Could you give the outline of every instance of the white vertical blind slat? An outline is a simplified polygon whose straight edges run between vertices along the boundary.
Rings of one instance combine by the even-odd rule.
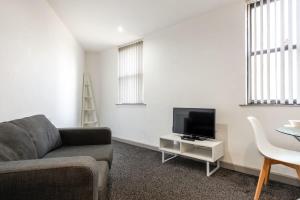
[[[264,69],[264,61],[263,50],[264,50],[263,46],[264,38],[264,34],[263,11],[263,0],[260,0],[260,33],[260,73],[259,71],[260,75],[259,79],[260,81],[259,87],[260,95],[260,102],[263,103],[264,101],[263,91],[264,89],[264,83],[263,78],[264,72],[263,67]]]
[[[253,40],[253,44],[254,56],[253,71],[252,76],[253,74],[253,99],[254,103],[257,103],[257,6],[255,2],[254,5],[254,9],[253,13],[254,13],[253,32],[254,35]]]
[[[270,20],[270,0],[267,0],[267,68],[266,73],[267,81],[266,79],[267,87],[266,85],[267,91],[267,96],[266,94],[267,99],[267,103],[270,103],[270,44],[271,40],[270,33],[270,25],[271,27]]]
[[[297,80],[296,84],[297,88],[297,97],[296,95],[297,100],[297,104],[300,104],[300,0],[296,0],[296,32],[297,34],[296,41],[297,45],[296,43],[297,51],[296,49],[297,61],[297,68],[296,66],[297,72]]]
[[[284,104],[285,102],[285,66],[285,49],[284,51],[285,46],[284,27],[284,20],[285,18],[284,13],[285,13],[284,8],[284,2],[283,0],[279,1],[282,3],[280,5],[281,9],[280,14],[281,38],[280,56],[281,63],[280,64],[280,103]]]
[[[273,14],[274,22],[274,31],[273,29],[274,37],[274,55],[275,59],[274,64],[275,69],[274,70],[274,84],[275,90],[274,88],[275,94],[275,103],[278,103],[279,98],[278,83],[279,80],[278,75],[278,58],[277,53],[278,55],[277,48],[277,16],[277,0],[274,0],[274,16]]]
[[[130,76],[129,75],[129,79],[128,84],[129,84],[128,89],[129,93],[127,97],[128,97],[128,102],[134,101],[133,99],[132,90],[134,86],[133,87],[132,80],[132,76],[135,76],[133,75],[132,75],[134,70],[134,66],[135,67],[133,62],[134,54],[134,47],[132,48],[130,48],[128,54],[129,52],[129,59],[128,72]]]
[[[141,46],[138,46],[137,51],[137,55],[138,59],[137,60],[138,64],[137,71],[137,96],[140,97],[141,97],[140,94],[139,90],[140,84],[139,82],[140,78],[140,74],[139,76],[140,72],[140,67],[141,65],[139,59],[140,61],[140,57],[139,53],[140,54],[139,52],[141,51],[141,47],[140,49]],[[143,102],[140,98],[139,101],[139,102]]]
[[[143,73],[143,45],[140,45],[139,48],[139,77],[138,81],[139,79],[139,85],[138,83],[139,89],[139,93],[140,101],[143,102],[144,102],[144,87],[143,82],[144,78]]]
[[[134,83],[134,94],[137,98],[138,96],[138,82],[137,84],[138,80],[138,46],[136,46],[134,50],[135,50],[135,76],[134,80],[135,78]]]
[[[124,95],[124,103],[127,102],[128,102],[128,89],[129,91],[128,85],[128,81],[125,82],[126,74],[128,74],[129,59],[131,59],[128,56],[128,50],[129,52],[128,48],[125,48],[124,53],[125,53],[124,57],[125,65],[124,65],[125,67],[123,80],[124,82],[124,90],[125,88]],[[128,59],[125,59],[126,58]]]
[[[293,12],[292,7],[292,0],[289,0],[288,3],[288,100],[289,104],[292,104],[293,102],[293,49],[292,51],[293,46],[292,41],[293,36],[292,29],[293,31],[292,23],[293,21],[292,16]]]

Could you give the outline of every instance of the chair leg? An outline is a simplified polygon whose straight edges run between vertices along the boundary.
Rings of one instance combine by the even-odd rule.
[[[271,168],[272,165],[270,161],[268,161],[268,164],[266,169],[266,173],[264,181],[264,185],[266,186],[268,184],[269,180],[269,179]]]
[[[296,170],[298,175],[299,180],[300,178],[300,166],[297,166]]]
[[[265,180],[268,167],[271,163],[269,159],[268,158],[264,158],[264,163],[262,168],[260,172],[259,180],[258,181],[256,190],[254,198],[254,200],[259,200],[259,199],[263,185],[264,181]]]

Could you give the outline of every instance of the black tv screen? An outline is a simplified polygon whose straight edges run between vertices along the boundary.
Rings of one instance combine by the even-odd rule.
[[[173,108],[173,131],[174,133],[178,133],[186,135],[191,135],[197,137],[210,138],[214,139],[215,137],[215,109],[190,108]]]

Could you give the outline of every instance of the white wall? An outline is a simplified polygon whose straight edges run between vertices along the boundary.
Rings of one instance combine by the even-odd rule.
[[[99,53],[87,53],[87,65],[92,77],[101,124],[112,128],[113,136],[146,144],[158,146],[159,136],[170,133],[172,124],[172,107],[186,107],[217,108],[217,138],[226,141],[226,153],[223,161],[242,166],[259,169],[262,163],[262,158],[259,154],[254,143],[254,137],[250,126],[246,119],[247,115],[253,115],[259,118],[265,126],[271,140],[278,145],[300,150],[300,143],[291,137],[275,132],[274,129],[286,123],[288,119],[300,119],[300,108],[282,107],[240,107],[239,105],[245,103],[245,83],[244,4],[238,2],[218,9],[144,37],[144,54],[145,100],[146,106],[120,106],[114,105],[117,101],[117,49],[112,49]],[[285,168],[275,167],[273,171],[288,175],[295,176],[296,173]]]
[[[1,93],[0,102],[0,121],[4,121],[35,114],[44,114],[48,117],[59,127],[66,126],[79,126],[80,118],[81,92],[82,88],[82,77],[84,62],[84,52],[45,0],[0,0],[0,89]]]

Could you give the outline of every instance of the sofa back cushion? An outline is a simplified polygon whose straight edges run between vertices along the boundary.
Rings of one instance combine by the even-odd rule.
[[[5,123],[0,123],[0,161],[6,161],[23,160],[34,159],[38,158],[36,149],[29,134],[24,130],[11,123],[7,122],[3,122]]]
[[[43,115],[36,115],[34,116],[25,118],[12,121],[10,122],[28,132],[36,148],[38,156],[38,158],[41,158],[50,151],[58,147],[62,144],[60,135],[58,129]]]

